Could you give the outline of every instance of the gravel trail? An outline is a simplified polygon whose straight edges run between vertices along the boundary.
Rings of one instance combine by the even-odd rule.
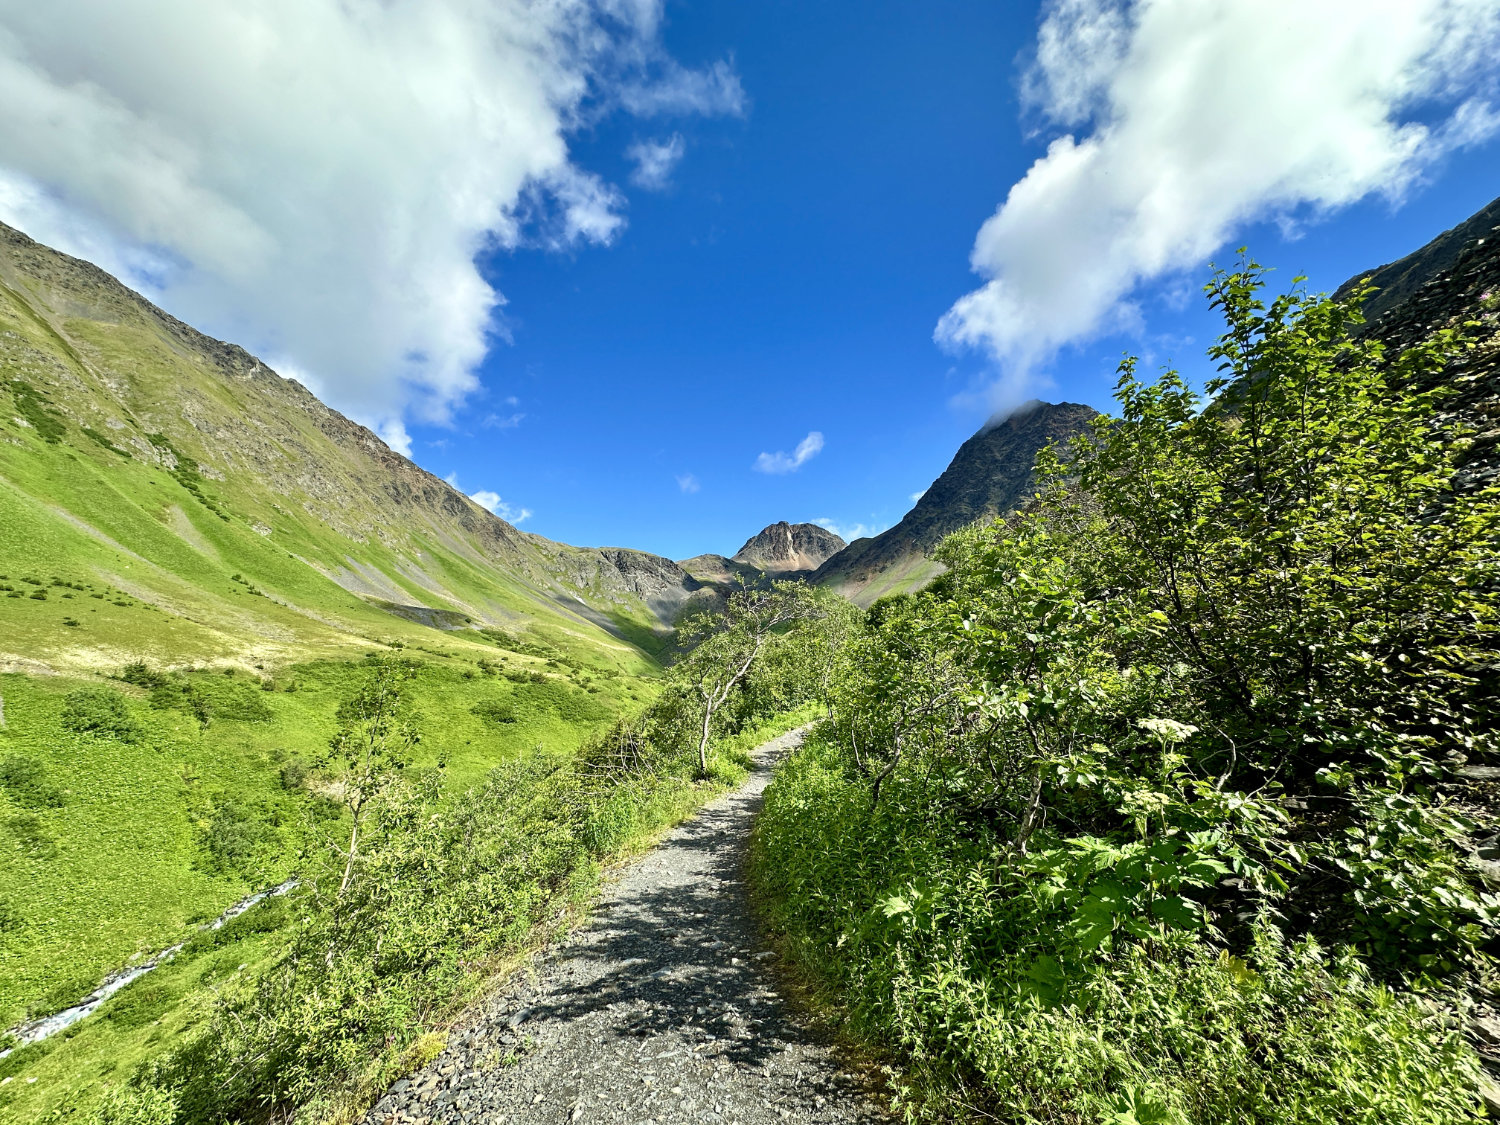
[[[792,1121],[829,1125],[885,1120],[862,1082],[841,1067],[823,1038],[800,1021],[778,995],[767,968],[772,955],[757,948],[741,870],[750,827],[775,760],[800,743],[800,730],[760,746],[747,784],[712,803],[606,885],[589,924],[537,959],[453,1033],[445,1050],[425,1068],[394,1086],[365,1119],[371,1125],[405,1122],[551,1125],[720,1123],[738,1125]]]

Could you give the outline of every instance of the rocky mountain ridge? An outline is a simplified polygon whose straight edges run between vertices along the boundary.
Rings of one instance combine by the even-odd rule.
[[[784,520],[764,528],[749,539],[732,558],[733,562],[753,566],[766,573],[780,576],[813,571],[846,546],[841,537],[817,524],[807,523],[790,524]]]
[[[1455,486],[1464,491],[1500,483],[1500,198],[1477,213],[1400,260],[1359,274],[1342,284],[1334,295],[1347,297],[1361,280],[1368,277],[1377,290],[1365,302],[1365,333],[1383,342],[1391,353],[1413,345],[1443,328],[1462,328],[1473,336],[1474,348],[1432,380],[1452,387],[1455,393],[1439,408],[1438,425],[1461,444]]]
[[[14,411],[0,413],[0,440],[22,446],[40,434],[29,414],[57,421],[60,445],[85,453],[155,466],[185,481],[220,517],[242,523],[365,601],[436,611],[442,621],[467,618],[478,624],[513,624],[535,613],[589,623],[632,638],[666,630],[687,602],[709,592],[672,560],[634,550],[576,548],[521,531],[387,446],[376,434],[327,406],[296,381],[284,378],[243,349],[206,336],[161,310],[96,266],[53,250],[0,223],[0,393],[9,389]],[[505,576],[495,590],[479,575],[496,569]],[[35,496],[34,501],[56,507],[55,497]]]
[[[1031,495],[1034,484],[1032,470],[1037,452],[1052,442],[1066,442],[1083,433],[1098,412],[1083,404],[1033,402],[981,429],[963,444],[945,470],[897,525],[875,536],[856,540],[820,566],[808,580],[831,587],[863,606],[886,594],[919,588],[942,571],[930,554],[946,536],[979,520],[992,519],[1015,509]]]

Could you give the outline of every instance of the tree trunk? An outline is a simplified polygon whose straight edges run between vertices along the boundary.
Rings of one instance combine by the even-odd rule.
[[[356,858],[359,830],[359,812],[354,812],[353,821],[346,865],[338,892],[338,899],[342,899],[352,879],[352,873]]]
[[[711,701],[706,698],[698,755],[699,761],[699,779],[706,779],[708,775],[706,752],[710,737],[711,723],[714,707]]]

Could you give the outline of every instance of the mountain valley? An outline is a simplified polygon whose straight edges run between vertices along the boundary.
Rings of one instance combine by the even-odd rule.
[[[630,747],[632,716],[681,690],[670,670],[686,654],[672,628],[686,611],[725,608],[739,589],[767,592],[782,579],[836,594],[860,607],[921,588],[943,571],[931,554],[949,534],[1023,509],[1034,495],[1036,453],[1087,433],[1099,412],[1082,404],[1032,402],[974,433],[895,527],[849,543],[817,523],[774,522],[729,556],[706,553],[679,562],[630,547],[579,548],[526,532],[501,519],[243,350],[199,334],[100,270],[0,225],[0,849],[0,1028],[13,1028],[81,1001],[112,973],[183,945],[187,951],[65,1033],[0,1056],[0,1075],[40,1077],[40,1083],[0,1086],[0,1107],[38,1121],[99,1081],[120,1082],[197,1028],[208,997],[274,961],[285,916],[274,900],[220,938],[207,928],[247,897],[294,880],[323,853],[347,791],[325,777],[349,707],[375,667],[403,666],[412,718],[424,726],[407,765],[445,816],[487,785],[517,799],[578,760],[595,770],[602,747]],[[1477,330],[1477,345],[1430,380],[1454,388],[1437,421],[1456,443],[1461,492],[1500,482],[1500,201],[1410,256],[1374,271],[1366,334],[1397,349],[1449,327]],[[598,867],[631,852],[736,778],[756,740],[822,713],[800,696],[772,717],[752,712],[716,752],[714,771],[649,780],[627,770],[620,794],[581,789],[557,807],[580,817],[591,844],[526,907],[528,924],[552,925]]]

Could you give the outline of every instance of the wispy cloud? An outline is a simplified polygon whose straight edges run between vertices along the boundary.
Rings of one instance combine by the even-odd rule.
[[[620,90],[619,99],[628,111],[639,116],[698,114],[707,116],[722,115],[743,116],[748,110],[749,100],[731,61],[722,60],[702,69],[688,69],[666,57],[649,82],[629,83]]]
[[[505,430],[517,428],[526,416],[523,412],[518,412],[508,415],[501,415],[493,413],[486,416],[482,423],[485,428]]]
[[[700,483],[694,474],[690,473],[686,473],[675,477],[680,490],[686,494],[697,493],[700,489]]]
[[[785,474],[794,472],[824,448],[824,438],[822,432],[812,431],[799,443],[792,455],[779,451],[774,453],[761,452],[753,466],[756,471],[769,474]]]
[[[626,155],[636,166],[631,175],[631,182],[644,189],[654,191],[665,190],[670,184],[672,175],[685,153],[685,141],[681,134],[674,134],[665,141],[641,141],[633,144],[626,150]]]
[[[862,522],[848,523],[841,523],[826,517],[822,517],[810,521],[832,532],[849,543],[857,539],[877,535],[891,525],[883,523],[875,523],[867,524]]]
[[[911,493],[909,499],[914,503],[918,501],[928,492],[927,488]]]
[[[985,284],[956,302],[935,330],[940,344],[988,350],[1002,372],[1000,399],[1024,400],[1031,369],[1064,344],[1139,323],[1138,290],[1143,283],[1198,264],[1252,220],[1297,215],[1319,216],[1377,192],[1397,201],[1446,152],[1491,137],[1500,125],[1492,106],[1500,76],[1500,6],[1492,0],[1267,0],[1256,3],[1204,3],[1199,0],[1048,0],[1025,90],[1030,106],[1057,136],[978,232],[970,262]]]
[[[495,491],[481,489],[467,495],[470,499],[495,515],[517,526],[534,514],[530,509],[508,503]],[[461,492],[456,473],[451,473],[444,479],[453,487]]]

